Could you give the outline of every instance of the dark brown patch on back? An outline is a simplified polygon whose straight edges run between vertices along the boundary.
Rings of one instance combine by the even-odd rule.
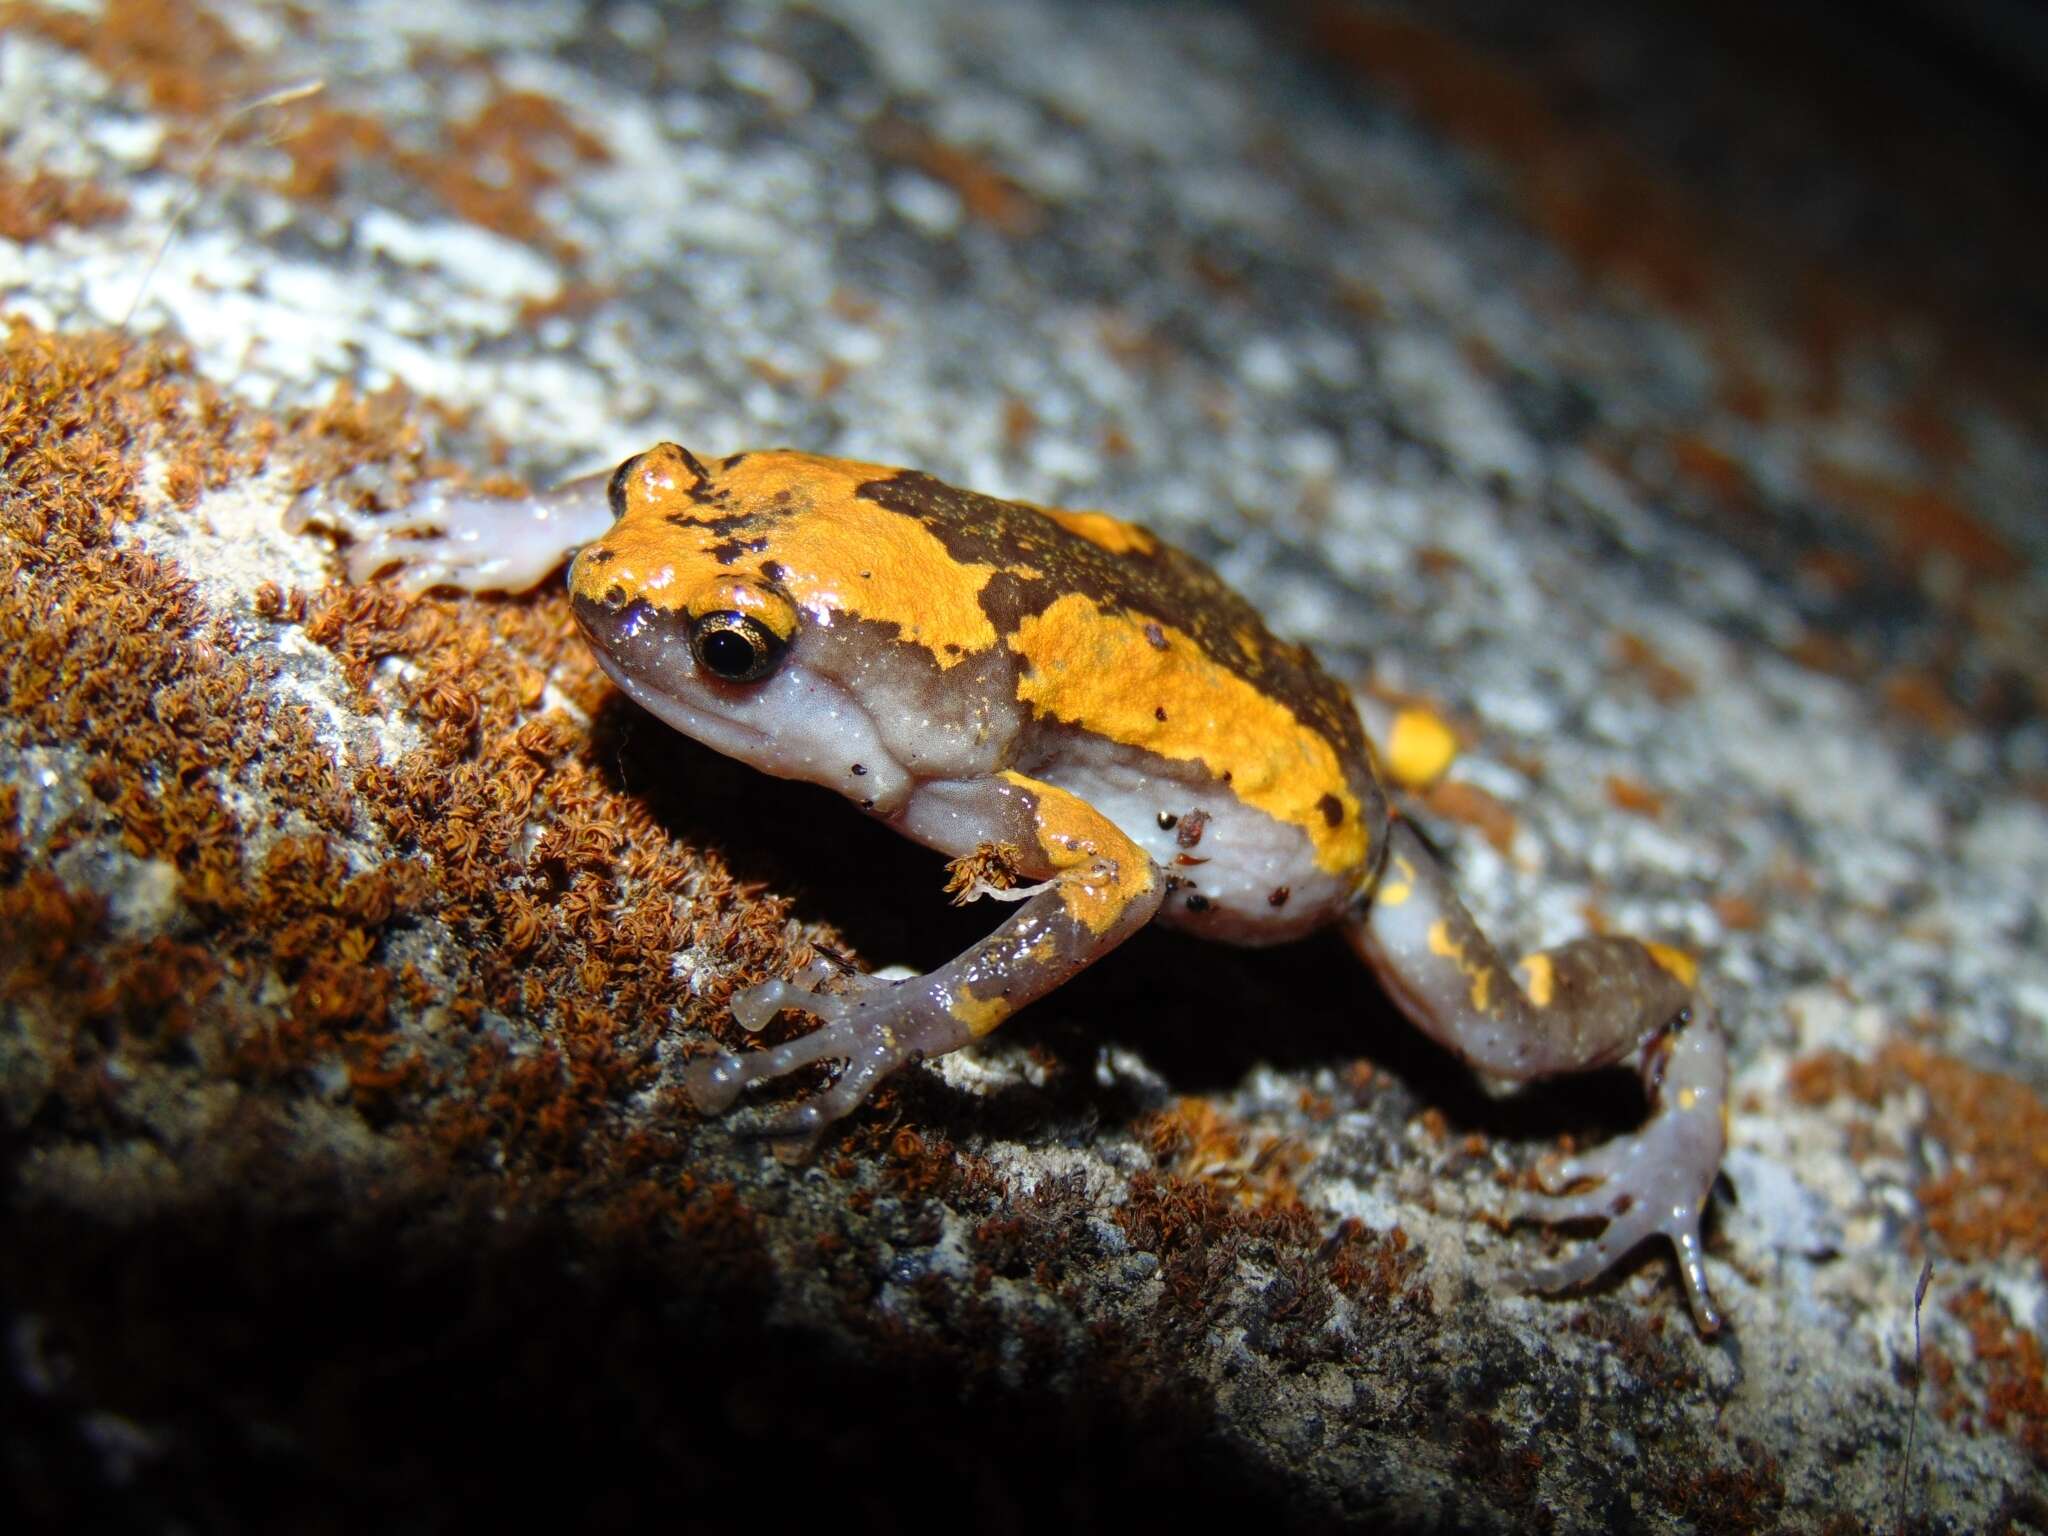
[[[730,566],[738,562],[744,555],[765,553],[769,546],[769,538],[760,536],[745,540],[728,537],[709,547],[706,552],[722,566]]]
[[[693,513],[677,512],[663,514],[663,520],[671,526],[702,531],[723,538],[753,529],[772,519],[771,512],[749,511],[707,518]],[[720,492],[716,501],[722,502],[726,497]]]
[[[1146,629],[1148,641],[1159,624],[1187,633],[1209,660],[1270,696],[1335,747],[1364,805],[1372,802],[1368,749],[1351,700],[1305,649],[1272,636],[1256,609],[1195,558],[1159,541],[1152,553],[1110,551],[1063,526],[1029,504],[1007,501],[954,487],[920,471],[905,471],[860,485],[857,495],[920,521],[957,560],[995,567],[980,603],[1000,635],[1013,635],[1021,621],[1075,591],[1092,597],[1107,611],[1127,611],[1157,622]],[[1052,579],[1031,580],[1008,573],[1008,566],[1036,567]]]

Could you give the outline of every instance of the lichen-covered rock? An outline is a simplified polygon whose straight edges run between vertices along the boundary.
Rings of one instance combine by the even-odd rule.
[[[1318,7],[1314,68],[1237,9],[1076,4],[303,7],[112,0],[0,8],[0,1137],[8,1486],[45,1525],[436,1527],[559,1511],[582,1527],[699,1519],[722,1502],[834,1529],[902,1520],[1103,1526],[1126,1510],[1489,1530],[2016,1529],[2048,1525],[2048,1168],[2042,621],[2048,418],[2024,335],[2001,332],[2041,246],[2013,184],[2030,163],[1988,128],[1927,130],[1935,186],[1878,182],[1816,122],[1680,88],[1704,48],[1683,19],[1582,21],[1514,39],[1481,14]],[[1494,1101],[1420,1045],[1335,947],[1251,954],[1146,937],[979,1049],[893,1081],[810,1166],[789,1170],[687,1108],[683,1063],[737,1034],[725,1000],[824,945],[871,964],[943,960],[987,925],[944,906],[941,866],[821,793],[764,781],[641,718],[603,683],[560,597],[419,600],[339,583],[327,543],[284,527],[303,489],[389,506],[427,479],[549,481],[668,437],[910,462],[993,493],[1112,508],[1211,558],[1272,622],[1378,693],[1434,700],[1465,739],[1451,777],[1410,804],[1503,942],[1534,946],[1604,923],[1700,951],[1736,1049],[1730,1183],[1708,1251],[1730,1332],[1697,1338],[1660,1253],[1563,1302],[1512,1282],[1548,1239],[1485,1222],[1539,1151],[1631,1123],[1626,1080]],[[1765,220],[1759,164],[1841,222]],[[1907,71],[1886,110],[1941,118],[1940,81]],[[1924,195],[1942,239],[1895,218]],[[1702,166],[1675,120],[1724,148]]]

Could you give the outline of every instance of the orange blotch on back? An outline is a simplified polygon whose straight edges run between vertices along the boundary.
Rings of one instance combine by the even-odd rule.
[[[1188,634],[1126,611],[1103,612],[1097,601],[1073,593],[1020,622],[1008,645],[1031,665],[1018,686],[1019,698],[1042,714],[1175,761],[1199,762],[1243,801],[1307,833],[1320,868],[1332,874],[1358,868],[1369,853],[1369,836],[1337,750],[1327,737],[1303,724],[1286,705],[1211,659]]]

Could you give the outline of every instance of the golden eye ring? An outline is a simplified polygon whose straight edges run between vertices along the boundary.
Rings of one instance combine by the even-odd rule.
[[[787,642],[752,615],[733,610],[718,610],[691,620],[690,646],[697,663],[711,676],[728,684],[750,684],[767,678],[778,668],[787,650]]]

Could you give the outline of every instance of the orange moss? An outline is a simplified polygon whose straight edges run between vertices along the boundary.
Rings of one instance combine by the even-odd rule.
[[[1998,330],[2002,295],[2031,283],[2040,231],[2030,203],[2014,198],[1966,120],[1928,109],[1943,96],[1903,68],[1840,69],[1838,32],[1760,6],[1700,12],[1701,40],[1730,89],[1707,112],[1743,156],[1769,155],[1746,106],[1802,101],[1801,135],[1818,131],[1820,143],[1877,194],[1943,210],[1922,224],[1986,237],[1959,243],[1978,254],[1978,284],[1958,283],[1955,265],[1890,241],[1848,254],[1784,236],[1772,211],[1752,198],[1728,199],[1717,176],[1701,177],[1633,139],[1635,104],[1613,95],[1613,71],[1533,41],[1528,52],[1466,42],[1457,17],[1342,0],[1307,0],[1308,37],[1323,55],[1401,101],[1438,131],[1494,160],[1530,224],[1588,272],[1625,283],[1687,319],[1704,322],[1702,340],[1720,373],[1718,402],[1735,416],[1758,423],[1827,415],[1842,407],[1851,355],[1891,347],[1903,324],[1935,333],[1938,355],[1914,357],[1912,395],[1901,410],[1902,437],[1938,472],[1968,453],[1947,415],[1924,404],[1968,392],[1997,401],[2015,420],[2038,419],[2040,370],[2022,342]],[[1719,497],[1746,497],[1744,470],[1696,440],[1680,447],[1693,478]],[[1794,350],[1796,365],[1765,374],[1758,347],[1766,331]]]
[[[1665,810],[1665,800],[1656,791],[1636,780],[1619,775],[1610,774],[1604,779],[1608,800],[1618,808],[1628,813],[1652,819],[1660,817]]]
[[[590,314],[620,295],[621,290],[617,284],[597,284],[581,281],[571,281],[564,284],[549,296],[526,298],[521,302],[518,319],[521,328],[530,328],[552,318],[579,318]]]
[[[1974,1285],[1960,1292],[1948,1301],[1948,1310],[1962,1322],[1970,1334],[1973,1350],[1985,1377],[1981,1411],[1988,1428],[2016,1439],[2038,1462],[2048,1466],[2048,1362],[2038,1337],[2030,1330],[2013,1324],[1996,1298]]]
[[[127,200],[85,182],[40,171],[23,179],[0,166],[0,238],[23,244],[41,239],[58,226],[87,227],[117,218],[127,211]]]
[[[1789,659],[1806,668],[1833,677],[1854,680],[1866,679],[1872,670],[1871,664],[1861,651],[1843,638],[1814,629],[1807,629],[1783,652]]]
[[[576,247],[552,232],[536,208],[536,199],[579,166],[602,164],[609,156],[603,141],[576,123],[559,103],[536,92],[493,85],[493,93],[470,119],[447,126],[428,149],[404,145],[381,120],[362,112],[325,105],[303,111],[279,141],[292,166],[278,190],[300,200],[325,200],[337,194],[353,166],[375,162],[412,180],[456,216],[547,251],[564,262],[576,259]],[[156,110],[239,138],[259,131],[255,118],[233,119],[235,106],[278,85],[217,18],[193,0],[109,0],[98,18],[19,0],[0,2],[0,31],[17,26],[84,57],[109,77],[142,90]],[[446,72],[465,67],[463,60],[432,59],[420,67]],[[102,207],[81,195],[71,203],[74,214],[92,216]],[[0,225],[9,214],[8,188],[0,183]]]
[[[1304,1245],[1314,1237],[1314,1221],[1300,1205],[1248,1212],[1226,1191],[1207,1181],[1185,1179],[1169,1174],[1139,1173],[1131,1180],[1126,1201],[1115,1209],[1113,1218],[1135,1247],[1159,1256],[1167,1306],[1185,1322],[1198,1325],[1208,1320],[1224,1303],[1234,1271],[1248,1239],[1283,1234]]]
[[[1655,1490],[1660,1502],[1698,1530],[1716,1532],[1766,1532],[1780,1529],[1778,1521],[1788,1496],[1779,1462],[1761,1442],[1746,1436],[1736,1436],[1723,1464],[1674,1458],[1659,1478]]]
[[[1799,552],[1795,567],[1802,581],[1832,596],[1844,596],[1867,584],[1870,575],[1863,561],[1847,551],[1827,548],[1813,548]]]
[[[1696,433],[1681,433],[1672,438],[1670,448],[1674,465],[1682,476],[1709,492],[1715,499],[1730,506],[1747,507],[1754,503],[1755,491],[1748,472],[1741,462]]]
[[[0,784],[0,886],[19,877],[25,846],[19,817],[20,803],[20,788],[12,784]]]
[[[1401,1232],[1380,1233],[1348,1220],[1324,1241],[1320,1220],[1301,1199],[1294,1177],[1309,1160],[1307,1150],[1283,1136],[1267,1135],[1229,1119],[1207,1101],[1184,1097],[1136,1126],[1160,1168],[1133,1177],[1126,1202],[1110,1213],[1134,1245],[1161,1258],[1162,1307],[1175,1325],[1201,1325],[1211,1320],[1229,1292],[1227,1283],[1241,1258],[1255,1253],[1278,1277],[1262,1302],[1265,1321],[1282,1326],[1277,1343],[1282,1354],[1305,1360],[1317,1354],[1316,1336],[1330,1313],[1335,1293],[1376,1311],[1400,1304],[1419,1316],[1428,1312],[1427,1292],[1411,1286],[1420,1264]]]
[[[1510,1451],[1506,1432],[1497,1421],[1481,1412],[1467,1415],[1459,1428],[1455,1464],[1458,1474],[1466,1483],[1495,1490],[1500,1498],[1517,1509],[1528,1511],[1536,1502],[1543,1459],[1541,1452],[1526,1444],[1520,1449]]]
[[[2005,580],[2017,576],[2023,566],[2019,555],[2001,534],[1938,486],[1880,476],[1818,459],[1809,467],[1808,479],[1816,495],[1861,518],[1886,537],[1903,567],[1916,571],[1930,558],[1941,557],[1952,561],[1971,577]]]
[[[499,88],[471,118],[447,125],[436,145],[423,149],[403,144],[382,121],[357,111],[321,108],[282,142],[293,166],[281,188],[288,196],[323,201],[338,194],[354,166],[375,164],[399,173],[430,193],[455,216],[545,250],[563,261],[575,260],[576,249],[551,231],[535,205],[538,198],[578,166],[601,164],[610,157],[603,142],[576,123],[559,104],[535,92]],[[580,289],[579,303],[597,290]]]
[[[139,88],[155,109],[189,118],[216,112],[254,85],[247,55],[230,30],[206,9],[190,0],[108,0],[97,16],[12,0],[0,5],[0,32],[19,27],[85,57],[108,78]]]
[[[1421,1254],[1412,1251],[1405,1231],[1398,1227],[1382,1232],[1368,1227],[1359,1219],[1345,1219],[1321,1251],[1331,1282],[1339,1292],[1353,1299],[1384,1302],[1406,1293],[1412,1305],[1427,1309],[1428,1293],[1413,1284],[1421,1265]]]
[[[710,946],[737,979],[789,965],[784,908],[743,898],[719,864],[677,843],[640,802],[615,789],[583,726],[543,708],[548,682],[592,712],[609,693],[557,596],[526,603],[416,602],[372,589],[257,593],[251,610],[330,649],[364,712],[403,714],[423,743],[401,762],[340,761],[273,686],[274,664],[242,643],[173,565],[111,535],[139,512],[144,454],[183,468],[193,495],[288,457],[302,479],[339,478],[370,463],[402,482],[426,471],[411,400],[340,393],[326,408],[283,421],[244,415],[188,372],[182,353],[107,336],[54,337],[17,323],[0,345],[0,716],[11,745],[46,745],[76,755],[80,809],[32,848],[23,844],[18,790],[0,791],[0,922],[14,936],[0,994],[30,999],[59,1026],[38,1135],[88,1134],[129,1109],[137,1065],[241,1083],[258,1143],[263,1106],[330,1091],[337,1066],[355,1108],[430,1165],[454,1165],[542,1201],[575,1189],[612,1199],[631,1186],[660,1151],[621,1113],[625,1098],[657,1083],[654,1046],[682,1003],[701,1014],[720,1007],[722,991],[691,1002],[670,971],[676,952]],[[109,835],[123,850],[168,869],[179,936],[116,941],[100,898],[62,883],[43,862],[65,845]],[[440,931],[460,939],[421,967],[392,948]],[[513,1021],[538,1047],[514,1051],[501,1033],[477,1034],[488,1013]],[[305,820],[275,826],[258,806],[290,809]],[[289,1178],[290,1169],[265,1161],[258,1176]]]
[[[1915,1086],[1925,1093],[1929,1109],[1921,1131],[1944,1144],[1952,1158],[1949,1171],[1925,1182],[1916,1193],[1929,1227],[1947,1252],[1962,1260],[2026,1255],[2048,1275],[2048,1102],[2017,1079],[1980,1069],[1914,1042],[1891,1041],[1869,1062],[1829,1050],[1794,1062],[1787,1087],[1796,1102],[1816,1104],[1845,1094],[1871,1106]]]
[[[1499,852],[1505,854],[1511,848],[1517,825],[1513,811],[1488,792],[1472,784],[1454,780],[1444,780],[1430,787],[1423,797],[1424,806],[1436,814],[1473,827]]]
[[[1297,1142],[1229,1119],[1207,1100],[1184,1096],[1165,1109],[1138,1122],[1134,1128],[1157,1162],[1180,1178],[1208,1183],[1228,1192],[1236,1203],[1248,1208],[1292,1208],[1301,1205],[1295,1177],[1310,1160],[1308,1151]]]
[[[1970,444],[1948,407],[1935,396],[1923,395],[1898,406],[1892,414],[1892,422],[1899,434],[1926,462],[1943,469],[1959,467],[1969,461]]]
[[[1453,38],[1448,31],[1392,12],[1326,3],[1313,11],[1315,42],[1332,57],[1410,100],[1419,114],[1460,141],[1493,156],[1516,171],[1527,213],[1542,230],[1589,269],[1621,275],[1677,309],[1694,310],[1707,298],[1715,276],[1708,256],[1713,247],[1700,211],[1626,146],[1597,131],[1570,126],[1522,74]]]
[[[575,166],[601,164],[610,157],[602,141],[578,126],[556,102],[531,91],[502,90],[481,107],[474,117],[448,128],[446,145],[433,152],[392,151],[391,162],[435,195],[456,216],[547,251],[565,262],[577,259],[577,247],[553,234],[535,206],[538,195],[556,185]]]
[[[1640,679],[1657,702],[1668,706],[1689,698],[1696,690],[1691,678],[1668,662],[1647,639],[1628,631],[1615,631],[1611,638],[1611,650],[1623,667]]]
[[[1711,904],[1718,918],[1727,928],[1737,931],[1753,931],[1761,927],[1764,915],[1756,903],[1748,897],[1737,893],[1725,892],[1714,895]]]
[[[877,1094],[873,1101],[879,1113],[849,1129],[843,1144],[848,1151],[878,1164],[883,1184],[898,1196],[913,1201],[939,1201],[958,1207],[985,1209],[1007,1198],[1010,1186],[987,1160],[965,1151],[946,1138],[918,1132],[884,1116],[893,1108],[899,1088],[891,1087]],[[849,1158],[836,1169],[842,1177],[852,1177],[861,1164]]]
[[[1967,728],[1970,719],[1951,698],[1941,679],[1923,671],[1899,671],[1883,679],[1883,700],[1891,710],[1916,725],[1942,735],[1954,735]]]
[[[1015,181],[988,163],[982,156],[939,139],[917,125],[901,119],[888,119],[879,124],[870,135],[872,146],[880,157],[910,166],[953,190],[968,216],[1013,239],[1026,239],[1045,225],[1044,207]]]

